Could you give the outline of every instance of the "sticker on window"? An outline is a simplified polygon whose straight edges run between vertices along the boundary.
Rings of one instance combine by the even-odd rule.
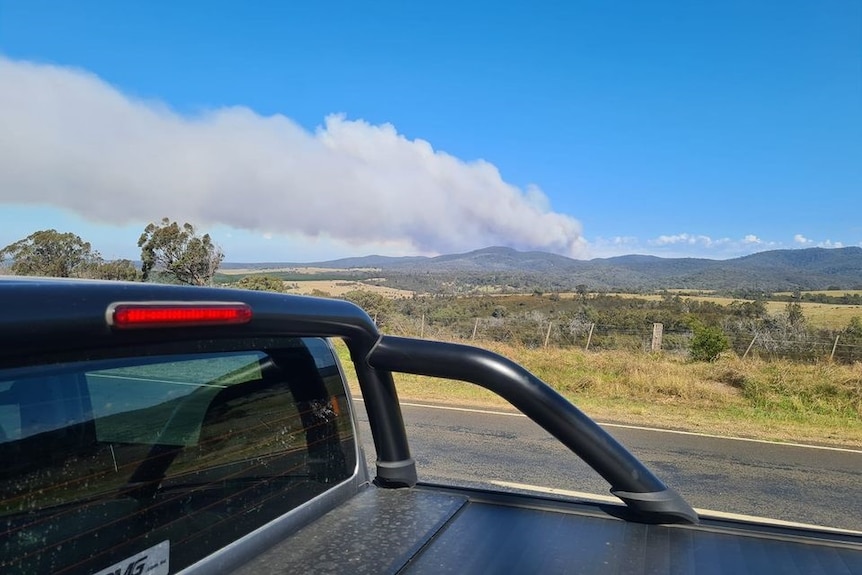
[[[169,558],[170,542],[166,540],[154,546],[94,574],[92,575],[168,575],[169,571]]]

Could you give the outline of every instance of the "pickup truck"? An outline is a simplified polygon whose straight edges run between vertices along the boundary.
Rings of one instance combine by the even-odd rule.
[[[0,285],[0,573],[114,575],[321,573],[681,573],[862,573],[862,539],[858,534],[698,515],[686,501],[580,410],[523,368],[500,356],[472,346],[382,335],[366,313],[347,301],[241,290],[115,282],[5,277]],[[468,381],[496,392],[553,435],[606,479],[617,504],[424,483],[412,457],[393,378],[397,371]],[[346,343],[361,391],[377,457],[371,471],[359,443],[354,404],[332,343],[336,338]]]

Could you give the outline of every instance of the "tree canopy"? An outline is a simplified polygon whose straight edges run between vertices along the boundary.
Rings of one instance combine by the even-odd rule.
[[[387,315],[391,313],[394,309],[393,301],[379,293],[363,290],[352,290],[343,294],[341,297],[361,307],[374,319],[378,326],[382,326],[386,324]]]
[[[11,259],[10,269],[13,274],[18,275],[112,279],[135,279],[136,271],[130,261],[105,262],[97,251],[93,250],[90,243],[72,233],[62,233],[52,229],[37,231],[25,238],[8,245],[0,251],[0,261]]]
[[[185,223],[181,226],[168,218],[163,218],[160,224],[150,223],[139,238],[138,245],[141,249],[142,279],[146,281],[153,278],[154,272],[157,277],[189,285],[209,285],[224,257],[221,248],[214,244],[208,234],[198,235],[193,224]]]
[[[264,291],[285,292],[285,288],[284,281],[275,276],[267,275],[249,275],[241,278],[235,285],[236,287],[246,289],[260,291]]]
[[[72,233],[61,233],[53,229],[37,231],[25,238],[4,247],[0,252],[0,260],[12,259],[11,272],[17,275],[25,275],[59,277],[79,277],[81,271],[90,265],[99,254],[94,253],[89,243]]]
[[[121,260],[108,261],[102,262],[93,268],[86,277],[95,279],[129,281],[135,281],[139,279],[138,271],[133,262],[127,259],[119,259]]]

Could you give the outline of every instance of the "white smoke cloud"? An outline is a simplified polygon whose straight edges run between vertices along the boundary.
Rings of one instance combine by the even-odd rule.
[[[242,107],[222,108],[191,117],[180,115],[161,104],[130,98],[91,74],[79,70],[0,58],[0,203],[50,205],[70,210],[94,221],[118,224],[157,220],[163,216],[204,225],[220,224],[243,230],[313,238],[323,236],[355,244],[398,242],[424,252],[448,252],[497,245],[579,255],[584,248],[580,224],[572,217],[551,211],[547,197],[535,186],[523,190],[504,181],[495,166],[482,160],[466,162],[433,148],[427,141],[405,139],[391,124],[377,125],[332,114],[313,134],[283,115],[264,117]]]

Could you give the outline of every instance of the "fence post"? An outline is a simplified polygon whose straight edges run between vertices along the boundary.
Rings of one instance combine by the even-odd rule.
[[[475,340],[476,335],[479,322],[479,318],[477,317],[475,321],[474,327],[472,333],[471,340]]]
[[[834,357],[835,353],[838,343],[840,335],[841,334],[837,334],[832,349],[830,356],[830,362],[834,360]]]
[[[552,327],[552,323],[550,320],[549,323],[544,342],[544,347],[547,348]]]
[[[592,323],[591,322],[589,330],[588,337],[584,350],[585,349],[586,352],[588,350],[590,345],[594,327],[596,323]]]
[[[426,314],[422,314],[421,320],[420,331],[420,339],[424,339],[425,316],[425,315]]]
[[[742,359],[745,359],[755,342],[757,338],[757,334],[756,333],[747,348],[742,357]]]
[[[659,323],[653,323],[653,329],[651,347],[651,352],[660,351],[662,347],[663,324]]]

